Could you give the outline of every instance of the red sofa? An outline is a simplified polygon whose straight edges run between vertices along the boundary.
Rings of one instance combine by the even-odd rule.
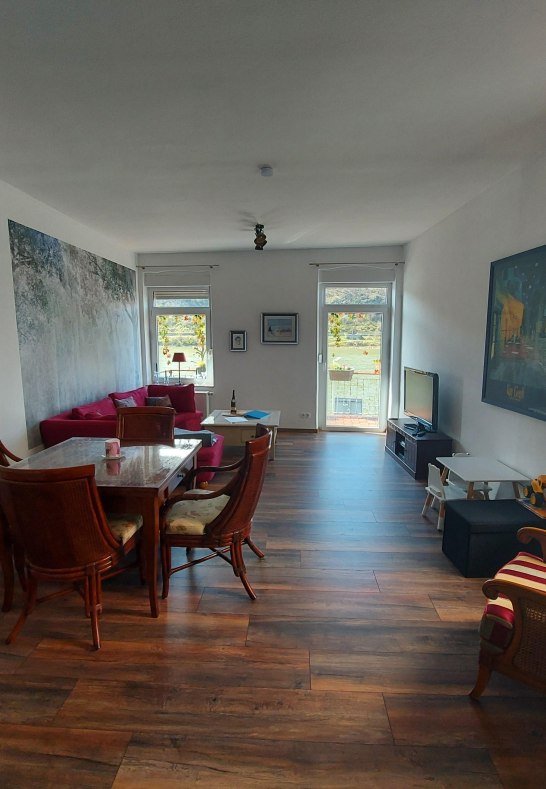
[[[137,406],[146,406],[146,397],[161,397],[168,396],[176,412],[174,427],[197,431],[201,430],[202,411],[196,411],[194,385],[157,385],[153,384],[125,392],[113,392],[103,399],[71,409],[44,420],[40,424],[40,431],[45,447],[50,447],[72,437],[91,437],[110,438],[116,436],[116,400],[132,398]],[[197,456],[197,467],[207,465],[219,465],[221,461],[224,441],[223,436],[215,435],[213,446],[201,448]],[[214,475],[208,471],[197,476],[198,483],[211,479]]]

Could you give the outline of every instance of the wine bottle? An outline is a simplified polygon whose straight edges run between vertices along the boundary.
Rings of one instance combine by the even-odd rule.
[[[236,415],[237,411],[235,394],[235,390],[232,390],[232,395],[230,407],[230,413]]]

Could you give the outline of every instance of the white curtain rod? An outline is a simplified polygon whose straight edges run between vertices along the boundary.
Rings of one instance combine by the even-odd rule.
[[[197,269],[206,268],[210,269],[219,268],[221,264],[202,264],[186,265],[182,264],[162,265],[158,266],[150,265],[138,265],[137,263],[137,268],[144,270],[149,269],[154,271],[159,272],[163,270],[178,269]]]
[[[326,269],[347,268],[358,267],[379,268],[379,269],[396,267],[403,262],[380,262],[378,263],[331,263],[327,264],[311,263],[307,265],[321,269]]]

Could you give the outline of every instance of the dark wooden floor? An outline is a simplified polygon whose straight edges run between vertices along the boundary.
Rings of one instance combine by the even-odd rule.
[[[280,433],[276,460],[270,464],[255,524],[253,539],[267,551],[264,563],[248,552],[247,566],[259,600],[251,602],[228,566],[218,559],[175,576],[158,620],[149,617],[146,592],[132,575],[106,584],[102,622],[103,648],[97,653],[90,650],[90,630],[77,595],[38,608],[13,646],[0,645],[0,783],[2,787],[222,787],[546,787],[546,696],[496,675],[479,705],[466,697],[475,677],[478,648],[477,628],[483,603],[480,580],[462,578],[441,552],[441,540],[433,522],[420,518],[424,489],[383,452],[384,438],[377,435]],[[17,611],[2,615],[0,635],[3,642]]]

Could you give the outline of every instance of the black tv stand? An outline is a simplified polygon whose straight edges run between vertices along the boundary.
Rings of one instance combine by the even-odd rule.
[[[416,479],[426,479],[428,475],[428,463],[435,463],[436,456],[446,456],[452,454],[452,439],[443,433],[437,432],[433,433],[423,430],[422,426],[416,424],[417,432],[413,428],[413,422],[409,424],[402,419],[389,419],[387,423],[386,444],[385,449],[386,453],[393,457],[402,467]]]

